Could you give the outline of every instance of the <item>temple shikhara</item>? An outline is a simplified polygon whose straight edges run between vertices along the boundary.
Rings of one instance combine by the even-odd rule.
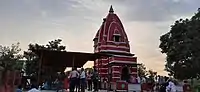
[[[94,62],[94,66],[97,68],[100,75],[102,79],[106,79],[112,82],[115,82],[122,79],[123,80],[130,79],[128,75],[129,74],[130,74],[135,77],[137,77],[137,64],[136,66],[137,61],[137,57],[134,57],[134,53],[133,55],[130,51],[130,48],[129,41],[122,23],[117,14],[115,14],[113,9],[111,5],[108,15],[103,19],[103,20],[102,24],[96,34],[95,38],[93,39],[94,43],[94,53],[104,53],[112,55],[112,57],[108,57],[97,59]],[[108,77],[109,75],[110,79]]]

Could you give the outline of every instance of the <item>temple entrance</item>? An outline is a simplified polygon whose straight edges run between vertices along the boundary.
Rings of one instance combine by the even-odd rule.
[[[121,80],[125,80],[125,81],[129,82],[130,76],[130,71],[129,67],[126,66],[122,68],[121,75]]]

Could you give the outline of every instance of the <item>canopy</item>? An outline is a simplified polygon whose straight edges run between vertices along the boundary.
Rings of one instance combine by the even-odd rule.
[[[113,55],[111,55],[100,53],[91,53],[75,52],[63,51],[59,51],[43,49],[38,49],[40,50],[34,50],[35,54],[37,54],[40,58],[39,69],[38,74],[39,72],[37,81],[38,85],[41,81],[42,66],[44,69],[44,67],[48,67],[54,70],[55,71],[59,71],[65,69],[67,67],[83,67],[84,64],[88,61],[93,61],[99,58],[104,57],[109,57]]]
[[[48,50],[42,49],[44,50],[37,50],[36,53],[41,59],[42,63],[42,66],[46,66],[59,67],[81,67],[88,61],[93,61],[99,58],[105,57],[109,57],[113,55],[111,55],[103,53],[91,53],[77,52],[61,51],[56,51]]]

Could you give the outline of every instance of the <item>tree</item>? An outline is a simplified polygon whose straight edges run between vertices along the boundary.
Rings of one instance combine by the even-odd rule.
[[[0,45],[0,85],[4,84],[5,82],[6,73],[8,70],[12,71],[17,70],[21,71],[23,67],[23,62],[24,64],[23,60],[20,59],[22,59],[22,55],[20,53],[21,49],[19,47],[19,43],[15,44],[10,45],[12,46],[6,46]]]
[[[148,73],[147,71],[148,76],[155,77],[157,74],[158,73],[150,69],[149,71],[148,69]]]
[[[148,70],[148,73],[147,71],[149,81],[153,83],[156,81],[154,80],[157,74],[158,73],[152,70]]]
[[[20,59],[22,59],[22,55],[20,53],[21,49],[19,47],[19,43],[15,44],[10,45],[12,46],[4,46],[0,45],[0,66],[4,68],[4,70],[21,70],[23,67],[23,61]]]
[[[61,44],[62,40],[61,39],[57,39],[53,41],[49,41],[49,44],[45,45],[48,46],[46,48],[50,50],[63,51],[64,51],[66,47],[62,45]]]
[[[199,77],[200,73],[199,69],[200,69],[200,45],[200,9],[198,9],[198,12],[194,14],[195,15],[190,18],[192,19],[182,19],[178,20],[171,26],[171,30],[165,34],[160,37],[160,40],[161,42],[159,46],[161,48],[161,52],[166,54],[167,55],[166,59],[165,70],[169,72],[169,74],[179,79],[194,78]]]
[[[138,71],[137,69],[138,73],[138,76],[142,77],[146,77],[147,75],[147,71],[145,65],[142,63],[140,63],[140,65],[139,63],[137,67]]]
[[[44,47],[37,44],[29,44],[29,48],[28,51],[24,51],[24,56],[26,60],[25,67],[25,72],[27,76],[36,76],[39,68],[39,58],[33,51],[36,49],[40,49]]]
[[[24,53],[24,56],[26,59],[25,73],[29,76],[37,76],[37,74],[39,67],[39,57],[33,52],[36,50],[43,49],[52,50],[61,51],[65,51],[65,46],[61,45],[62,40],[61,39],[57,39],[53,41],[49,41],[47,45],[31,44],[29,44],[29,48],[27,52],[26,50]]]

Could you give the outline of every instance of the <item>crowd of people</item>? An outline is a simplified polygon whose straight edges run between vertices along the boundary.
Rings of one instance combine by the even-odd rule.
[[[68,82],[64,82],[67,83],[69,83],[69,87],[68,85],[70,92],[85,92],[85,89],[88,88],[88,91],[92,91],[93,87],[94,89],[94,91],[98,91],[98,86],[99,76],[97,70],[95,69],[92,71],[86,71],[82,68],[80,72],[76,69],[78,68],[73,68],[71,72],[69,74],[68,78]]]
[[[53,82],[53,84],[57,84],[56,88],[57,92],[64,89],[64,90],[68,90],[71,92],[85,92],[85,90],[97,92],[100,87],[99,88],[99,83],[100,77],[96,69],[86,71],[84,68],[81,68],[81,70],[77,70],[77,68],[72,68],[72,70],[65,74],[65,76],[63,80],[57,79]],[[131,78],[129,79],[136,80],[134,81],[128,81],[132,83],[137,83],[142,85],[142,89],[147,88],[148,91],[155,92],[176,92],[177,89],[176,88],[177,83],[174,79],[167,77],[159,76],[157,76],[152,78],[148,77],[143,77]],[[30,90],[27,92],[40,92],[38,89],[44,88],[42,89],[48,89],[48,81],[46,81],[41,88],[34,85],[32,85]],[[23,87],[19,86],[16,92],[22,92],[21,89]],[[144,85],[145,84],[147,85]]]
[[[96,69],[95,70],[95,67],[93,71],[86,71],[82,68],[80,72],[75,68],[73,68],[73,69],[70,73],[68,77],[69,82],[69,86],[70,92],[84,92],[87,87],[89,91],[93,91],[91,90],[94,89],[94,91],[98,91],[99,87],[98,86],[99,78],[100,78]],[[159,76],[154,77],[153,79],[145,77],[131,78],[131,79],[135,80],[134,83],[138,83],[142,85],[143,84],[147,84],[148,88],[149,91],[158,92],[177,92],[176,85],[178,85],[176,80],[172,78],[161,76],[157,75]],[[136,81],[138,82],[135,82]]]
[[[33,84],[31,84],[31,86],[28,92],[40,92],[40,89],[48,90],[49,89],[55,88],[57,92],[61,92],[59,91],[66,92],[63,90],[69,90],[71,92],[85,92],[86,88],[89,91],[98,91],[99,87],[98,89],[99,76],[97,70],[95,68],[92,70],[87,71],[83,68],[80,69],[82,70],[77,70],[77,68],[72,68],[72,71],[71,71],[67,73],[66,73],[64,78],[58,78],[54,81],[50,83],[50,81],[45,81],[42,86],[37,86]],[[16,90],[16,92],[22,92],[22,87],[20,84]]]
[[[177,87],[175,87],[179,84],[178,83],[175,79],[167,77],[159,76],[157,76],[152,79],[143,77],[141,78],[136,78],[140,80],[140,84],[142,85],[142,89],[145,89],[152,92],[177,92]]]

